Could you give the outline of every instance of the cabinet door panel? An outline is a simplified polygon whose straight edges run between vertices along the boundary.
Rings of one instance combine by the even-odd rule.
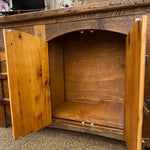
[[[125,134],[125,139],[129,150],[141,150],[142,134],[143,111],[144,91],[144,86],[145,66],[145,61],[146,41],[147,17],[143,16],[141,21],[136,21],[129,33],[126,40],[126,61],[125,80],[126,80],[125,87],[125,130],[124,128]]]
[[[10,97],[11,110],[12,120],[13,132],[14,140],[18,139],[21,136],[25,136],[42,128],[52,123],[51,106],[50,90],[49,75],[48,49],[48,43],[32,35],[23,32],[12,30],[3,30],[5,45],[7,65],[8,77]]]

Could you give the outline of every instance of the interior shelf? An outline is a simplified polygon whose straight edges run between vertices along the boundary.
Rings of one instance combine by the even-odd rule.
[[[108,101],[101,101],[97,104],[95,104],[84,102],[65,101],[59,105],[54,109],[53,113],[53,117],[57,117],[58,118],[71,120],[75,121],[79,121],[87,123],[93,123],[97,125],[102,125],[116,128],[123,129],[124,127],[124,105],[123,103]]]

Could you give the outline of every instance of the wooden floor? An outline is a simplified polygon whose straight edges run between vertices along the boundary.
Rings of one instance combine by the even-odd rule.
[[[102,101],[97,104],[96,104],[81,102],[65,101],[59,105],[54,109],[53,113],[53,117],[71,120],[89,123],[93,123],[97,125],[102,125],[106,126],[111,127],[122,129],[124,128],[124,105],[123,103],[108,101]]]

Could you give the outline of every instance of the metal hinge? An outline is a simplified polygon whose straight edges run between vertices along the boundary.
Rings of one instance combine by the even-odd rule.
[[[145,68],[147,68],[149,64],[149,56],[147,54],[145,57]]]
[[[140,21],[143,19],[141,18],[135,18],[135,22]]]
[[[148,108],[147,109],[145,102],[143,108],[143,109],[146,115],[149,116],[150,112]]]

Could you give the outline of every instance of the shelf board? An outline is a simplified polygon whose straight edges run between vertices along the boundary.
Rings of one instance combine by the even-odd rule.
[[[7,73],[0,73],[0,79],[7,79]]]
[[[101,125],[115,128],[122,129],[124,128],[124,105],[123,103],[108,101],[101,101],[100,103],[96,104],[81,102],[66,101],[61,104],[57,106],[54,110],[53,115],[53,117],[70,120],[81,122],[90,123],[92,123],[96,125]]]

